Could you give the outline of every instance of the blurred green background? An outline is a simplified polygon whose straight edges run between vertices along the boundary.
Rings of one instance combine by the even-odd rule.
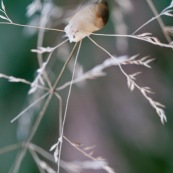
[[[155,111],[141,94],[138,90],[131,91],[127,88],[126,79],[121,72],[118,67],[114,67],[106,69],[107,75],[98,79],[87,81],[81,85],[73,87],[67,117],[65,129],[65,136],[74,142],[79,142],[86,146],[96,145],[94,156],[103,156],[117,173],[173,173],[173,140],[172,136],[173,126],[173,119],[172,115],[173,111],[172,101],[173,95],[173,50],[132,39],[125,40],[120,38],[93,36],[91,37],[113,54],[118,56],[127,54],[130,57],[139,53],[139,57],[148,56],[156,59],[151,65],[153,69],[147,69],[141,66],[128,65],[124,67],[127,73],[142,71],[137,81],[140,86],[150,86],[155,93],[152,98],[164,104],[168,122],[162,125]],[[36,54],[29,51],[37,47],[37,34],[30,34],[22,27],[0,24],[0,73],[25,79],[31,81],[33,80],[38,66]],[[26,95],[30,86],[17,83],[11,83],[4,79],[0,79],[0,148],[17,143],[25,139],[28,131],[23,132],[23,137],[20,131],[22,128],[18,122],[10,123],[11,119],[14,117],[30,103],[29,99],[34,97]],[[114,0],[110,0],[110,20],[103,30],[98,33],[115,33],[116,28],[114,24],[124,24],[128,34],[130,34],[149,19],[154,16],[146,1],[133,0],[128,7],[127,0],[122,1],[124,5],[124,9],[116,4]],[[53,144],[57,141],[58,135],[58,103],[56,99],[53,99],[46,113],[32,142],[44,148],[48,151]],[[86,37],[83,42],[78,61],[86,71],[103,62],[108,56],[95,46]],[[26,18],[26,8],[33,1],[27,0],[23,1],[19,0],[4,0],[7,13],[14,22],[22,24],[26,24],[35,17]],[[13,164],[19,150],[16,150],[0,155],[0,173],[7,173]],[[87,159],[64,141],[62,159],[68,161],[82,160]],[[167,42],[157,21],[152,22],[137,33],[150,32],[162,42]],[[19,173],[35,173],[39,172],[36,165],[31,157],[28,152],[23,161]],[[52,46],[61,42],[62,35],[50,31],[45,34],[44,46]],[[75,8],[81,1],[55,1],[53,2],[64,10],[62,16],[66,15],[65,11]],[[63,61],[59,59],[58,55],[54,55],[50,68],[52,68],[56,78]],[[171,0],[163,1],[153,0],[153,3],[159,12],[170,4]],[[35,107],[33,112],[24,116],[26,117],[32,114],[31,123],[32,125],[39,112],[42,103]],[[173,17],[162,17],[166,26],[172,26]],[[68,81],[70,78],[68,71],[63,77],[63,81]],[[54,22],[58,28],[63,29],[65,25]],[[67,90],[61,93],[64,101],[65,101]],[[121,19],[125,23],[117,23],[116,18]],[[115,7],[118,9],[115,18],[114,13]],[[66,48],[61,47],[57,52]],[[73,44],[68,43],[70,49]]]

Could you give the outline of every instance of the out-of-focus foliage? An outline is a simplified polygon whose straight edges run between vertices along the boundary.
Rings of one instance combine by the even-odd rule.
[[[130,74],[137,71],[142,71],[137,81],[140,86],[149,86],[154,90],[156,94],[152,96],[163,103],[166,107],[165,109],[168,121],[163,127],[156,113],[142,95],[135,89],[132,93],[127,87],[126,80],[117,66],[106,70],[107,75],[101,78],[86,82],[78,86],[74,86],[70,100],[65,131],[65,135],[74,142],[79,142],[86,146],[96,145],[94,156],[103,156],[108,161],[110,166],[118,173],[173,173],[173,140],[172,136],[173,126],[173,113],[172,100],[173,94],[172,90],[173,86],[173,50],[168,48],[163,48],[137,40],[131,39],[127,39],[127,44],[125,49],[120,49],[124,43],[121,39],[110,37],[90,36],[113,54],[119,55],[126,54],[130,56],[137,54],[141,57],[144,56],[150,56],[156,60],[151,64],[152,69],[131,65],[123,67]],[[35,72],[38,67],[36,55],[29,50],[36,48],[37,39],[37,35],[28,36],[22,27],[0,24],[0,73],[22,78],[32,81],[34,78]],[[4,79],[0,79],[0,148],[4,147],[18,142],[22,140],[18,132],[19,128],[18,122],[10,123],[11,119],[27,106],[29,102],[27,93],[30,88],[26,85],[15,83],[11,83]],[[51,104],[48,109],[33,140],[33,142],[48,150],[56,142],[58,134],[58,110],[57,101],[52,100]],[[128,14],[125,14],[123,19],[127,29],[127,33],[131,33],[148,20],[154,16],[146,1],[133,0],[131,6],[132,8]],[[86,38],[84,38],[79,58],[79,60],[85,71],[104,61],[108,56],[100,50]],[[4,1],[7,12],[11,19],[17,23],[25,24],[30,21],[26,16],[26,8],[30,1],[8,0]],[[0,173],[7,173],[14,163],[18,150],[17,150],[0,155]],[[163,42],[167,42],[157,21],[157,19],[139,31],[139,34],[145,32],[151,32]],[[82,160],[86,158],[65,143],[63,147],[63,152],[62,159],[69,161]],[[34,162],[29,154],[27,154],[21,165],[20,173],[36,173],[38,170]],[[51,46],[56,44],[56,38],[60,42],[62,38],[53,32],[49,31],[46,35],[44,45]],[[99,33],[114,33],[115,18],[111,16],[107,26]],[[74,1],[75,3],[67,1],[55,2],[55,3],[62,6],[64,10],[68,10],[76,6],[81,1]],[[153,0],[155,7],[160,11],[167,6],[170,2],[162,0]],[[166,26],[172,25],[173,18],[169,17],[163,17]],[[57,66],[52,68],[60,70],[62,61],[59,61],[57,56],[54,56]],[[115,1],[110,1],[110,11],[113,16]],[[69,73],[65,73],[64,81],[69,80]],[[33,123],[38,113],[38,109],[34,114]],[[60,25],[60,30],[66,25]],[[64,99],[66,94],[62,93]]]

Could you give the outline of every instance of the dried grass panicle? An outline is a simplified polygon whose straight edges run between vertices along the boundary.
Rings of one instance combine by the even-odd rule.
[[[11,19],[9,18],[6,12],[5,6],[2,0],[1,2],[1,6],[0,13],[1,11],[3,15],[0,15],[0,18],[8,22],[12,23]]]
[[[26,142],[22,145],[23,148],[16,159],[14,167],[12,167],[12,173],[17,173],[22,163],[21,162],[25,155],[27,150],[29,150],[33,159],[35,162],[40,172],[47,172],[52,173],[59,172],[59,168],[60,166],[67,171],[76,172],[80,172],[81,170],[88,169],[98,170],[102,169],[109,173],[114,173],[115,171],[111,168],[105,160],[93,156],[93,147],[83,148],[70,141],[67,137],[64,136],[64,129],[67,113],[69,100],[71,93],[72,85],[88,80],[92,80],[106,75],[105,69],[112,67],[117,66],[127,79],[127,86],[132,92],[135,88],[139,90],[149,103],[155,110],[163,124],[167,121],[164,109],[166,107],[149,96],[154,93],[149,87],[142,87],[137,84],[136,77],[142,72],[136,72],[132,74],[127,74],[123,67],[125,65],[141,65],[148,68],[152,68],[150,64],[154,59],[148,56],[139,58],[139,55],[117,57],[109,52],[90,37],[87,38],[99,48],[108,55],[108,58],[100,64],[85,72],[81,72],[75,76],[75,71],[81,47],[82,41],[75,44],[69,56],[57,77],[55,84],[51,79],[51,76],[49,76],[48,71],[49,64],[53,53],[60,47],[69,41],[69,39],[64,40],[59,44],[52,47],[43,47],[44,30],[60,32],[64,32],[64,30],[51,28],[49,20],[51,21],[51,15],[48,10],[53,4],[49,4],[43,3],[39,0],[34,0],[27,8],[27,16],[30,17],[34,15],[38,10],[41,14],[40,19],[41,21],[39,26],[24,25],[13,22],[12,21],[7,14],[3,1],[1,1],[0,17],[3,21],[0,24],[9,24],[38,30],[38,41],[37,48],[30,50],[37,54],[38,62],[39,66],[37,71],[37,75],[33,82],[12,76],[5,75],[0,73],[0,78],[6,79],[10,82],[18,82],[29,85],[31,87],[27,94],[37,95],[37,98],[27,107],[16,116],[12,121],[13,122],[22,116],[36,105],[42,101],[44,101],[43,107],[41,109],[37,119],[32,128],[29,136]],[[60,111],[59,112],[59,133],[58,142],[51,147],[50,151],[54,151],[52,156],[44,150],[42,148],[30,143],[37,130],[45,112],[53,96],[56,96],[59,102]],[[153,34],[148,32],[140,34],[135,34],[140,31],[140,29],[144,27],[154,20],[159,19],[162,15],[166,16],[173,17],[173,0],[168,7],[167,7],[160,13],[145,23],[132,34],[124,34],[119,35],[113,34],[102,34],[92,33],[91,35],[126,38],[126,39],[130,38],[144,41],[157,46],[169,48],[173,49],[173,45],[171,42],[167,43],[161,43]],[[87,160],[82,162],[80,161],[67,163],[61,160],[61,153],[63,142],[67,142],[75,149],[85,156]],[[68,66],[71,59],[75,55],[75,60],[71,71],[72,75],[71,80],[61,85],[58,84]],[[62,109],[62,99],[59,93],[60,90],[63,90],[68,87],[68,96],[65,103],[65,110]],[[57,162],[58,166],[57,171],[47,163],[39,158],[38,153],[44,156],[53,162]],[[11,150],[13,148],[15,149],[22,146],[20,144],[14,147],[11,147],[0,150],[0,154]],[[45,61],[42,56],[45,52],[47,54],[47,58]],[[55,10],[52,11],[57,14],[62,15]],[[167,28],[172,32],[172,27]],[[131,1],[127,1],[128,7]],[[162,25],[163,33],[165,28]],[[120,2],[119,6],[124,6]],[[38,94],[41,89],[42,92]],[[77,49],[77,53],[75,53]]]

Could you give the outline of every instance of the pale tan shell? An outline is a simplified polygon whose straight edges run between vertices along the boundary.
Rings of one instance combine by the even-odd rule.
[[[70,42],[77,42],[81,40],[85,37],[90,35],[91,33],[101,29],[105,24],[102,19],[98,14],[99,14],[99,8],[103,9],[104,4],[100,4],[100,3],[98,4],[94,4],[88,5],[84,7],[80,10],[74,15],[72,17],[69,21],[69,24],[65,27],[64,31],[66,32],[66,36],[69,38]]]

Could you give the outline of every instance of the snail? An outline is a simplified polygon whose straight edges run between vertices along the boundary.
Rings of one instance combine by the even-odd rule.
[[[89,4],[83,7],[72,16],[69,21],[67,26],[64,28],[64,32],[67,34],[64,36],[68,37],[70,42],[77,42],[88,36],[93,32],[97,31],[103,28],[107,22],[109,17],[109,13],[108,4],[106,1],[102,0],[98,2],[97,3]]]

